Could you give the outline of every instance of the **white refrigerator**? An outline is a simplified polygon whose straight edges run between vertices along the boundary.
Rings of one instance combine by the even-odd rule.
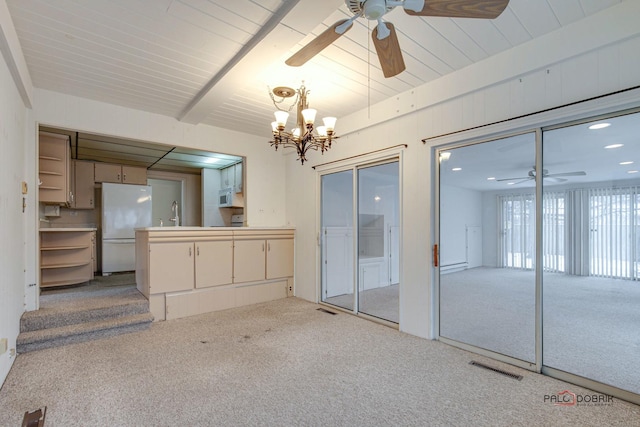
[[[152,223],[152,187],[145,185],[138,185],[102,183],[102,275],[108,275],[114,272],[135,271],[135,228],[150,227]]]

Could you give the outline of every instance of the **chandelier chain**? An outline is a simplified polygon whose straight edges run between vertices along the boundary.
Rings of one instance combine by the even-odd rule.
[[[284,111],[291,112],[292,110],[298,103],[300,95],[298,91],[296,91],[296,97],[292,104],[289,106],[288,110],[279,107],[278,103],[279,104],[283,103],[285,101],[286,97],[282,97],[280,101],[276,101],[275,97],[273,93],[273,92],[269,86],[267,86],[268,88],[268,92],[273,103],[275,107],[279,110]]]

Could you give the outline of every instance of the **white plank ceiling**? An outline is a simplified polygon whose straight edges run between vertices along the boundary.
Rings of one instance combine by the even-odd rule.
[[[395,24],[407,69],[395,78],[383,78],[369,34],[374,25],[363,18],[358,19],[351,31],[300,68],[286,67],[284,60],[336,21],[352,15],[341,0],[6,0],[35,86],[41,88],[169,116],[191,123],[202,123],[268,137],[273,109],[267,87],[284,86],[297,87],[304,81],[310,91],[310,105],[319,110],[319,116],[334,115],[339,118],[567,25],[619,3],[624,0],[511,0],[507,10],[495,20],[410,17],[398,8],[384,17]]]

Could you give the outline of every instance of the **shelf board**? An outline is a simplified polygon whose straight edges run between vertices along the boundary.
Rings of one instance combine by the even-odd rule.
[[[39,156],[39,159],[45,160],[62,161],[62,159],[57,157],[45,156],[41,156],[43,155]]]
[[[87,282],[92,279],[82,278],[78,278],[76,279],[70,279],[58,281],[45,282],[41,283],[40,287],[42,288],[47,287],[62,286],[81,283]]]
[[[62,190],[62,188],[61,187],[45,186],[39,186],[39,189],[44,190]]]
[[[86,262],[65,263],[63,264],[41,265],[41,270],[48,269],[59,269],[63,268],[80,267],[92,264],[92,260]]]
[[[87,245],[83,245],[79,246],[61,246],[45,247],[41,247],[41,251],[48,251],[69,250],[86,249],[90,247]]]
[[[50,171],[41,170],[40,169],[39,174],[44,175],[48,175],[60,176],[64,175],[60,172]]]

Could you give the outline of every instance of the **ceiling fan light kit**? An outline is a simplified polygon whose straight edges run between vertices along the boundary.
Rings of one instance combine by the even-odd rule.
[[[314,39],[284,62],[289,66],[301,66],[335,41],[351,28],[354,20],[361,17],[378,22],[372,33],[373,42],[384,76],[388,78],[395,76],[405,70],[404,62],[395,27],[389,22],[383,21],[383,17],[397,6],[402,7],[407,14],[414,16],[425,16],[467,18],[493,19],[499,16],[507,7],[509,0],[400,0],[396,1],[388,0],[345,0],[345,4],[353,14],[351,18],[338,21]]]
[[[287,87],[276,87],[270,93],[271,98],[278,111],[274,113],[275,121],[271,123],[272,129],[272,140],[268,142],[277,150],[280,146],[287,148],[295,148],[302,166],[307,159],[306,154],[309,149],[319,150],[322,154],[330,148],[333,140],[339,138],[334,134],[337,117],[323,117],[323,126],[314,127],[317,110],[309,108],[307,100],[308,91],[303,83],[299,89],[294,89]],[[296,127],[289,131],[285,131],[289,113],[277,106],[285,100],[294,96],[297,96],[289,108],[289,112],[295,106],[297,111],[296,120]],[[279,102],[275,99],[274,95],[280,97]]]

